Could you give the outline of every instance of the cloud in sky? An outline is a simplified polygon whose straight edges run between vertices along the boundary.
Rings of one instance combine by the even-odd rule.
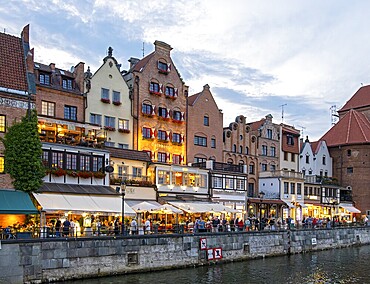
[[[366,14],[370,7],[366,1],[349,2],[344,0],[313,1],[295,0],[277,1],[273,0],[261,1],[237,0],[230,2],[215,0],[125,0],[68,1],[55,0],[43,2],[32,0],[17,1],[13,0],[0,7],[0,29],[18,36],[24,25],[31,23],[31,46],[35,48],[35,60],[47,64],[54,62],[58,67],[68,69],[82,60],[93,72],[100,66],[109,46],[113,47],[115,56],[125,70],[128,66],[127,60],[131,57],[141,58],[143,43],[145,55],[152,52],[154,40],[165,41],[173,47],[172,56],[175,64],[192,94],[202,90],[203,85],[208,83],[219,107],[223,109],[225,127],[242,113],[251,121],[258,120],[271,113],[277,123],[281,123],[282,105],[286,103],[283,122],[304,128],[304,135],[309,135],[312,140],[319,138],[330,128],[330,106],[335,105],[339,108],[355,93],[362,83],[367,84],[369,80],[370,58],[367,54],[370,49],[370,41],[366,40],[367,30],[370,25],[370,19]]]

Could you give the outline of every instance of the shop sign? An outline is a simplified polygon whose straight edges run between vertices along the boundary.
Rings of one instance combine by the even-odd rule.
[[[317,239],[316,238],[312,238],[311,242],[313,246],[314,245],[317,245]]]
[[[214,248],[214,259],[222,259],[222,248]]]
[[[200,238],[200,250],[206,250],[207,248],[207,239],[205,238]]]
[[[207,259],[210,260],[214,260],[214,252],[212,248],[211,249],[207,249]]]

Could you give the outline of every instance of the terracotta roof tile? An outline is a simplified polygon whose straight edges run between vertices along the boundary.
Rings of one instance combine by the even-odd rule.
[[[260,120],[255,122],[248,123],[249,126],[250,124],[251,130],[257,130],[265,123],[266,119],[264,118]]]
[[[201,93],[201,92],[188,97],[188,105],[193,106],[196,101],[201,94]]]
[[[354,109],[365,106],[370,106],[370,86],[363,86],[352,96],[350,100],[346,102],[346,104],[338,111],[341,112],[346,111],[352,109]]]
[[[133,71],[142,72],[142,67],[143,69],[146,65],[154,55],[155,52],[152,52],[152,53],[148,55],[142,59],[133,67]]]
[[[325,140],[329,148],[331,146],[348,145],[370,143],[370,122],[364,114],[352,109],[344,115],[343,118],[339,120],[337,124],[332,127],[320,140]]]
[[[20,38],[3,33],[0,33],[0,87],[10,88],[16,90],[27,91],[26,67],[25,66],[23,47],[21,38]]]
[[[310,142],[311,146],[311,148],[314,154],[317,154],[318,151],[321,143],[321,141],[313,141],[315,142]]]

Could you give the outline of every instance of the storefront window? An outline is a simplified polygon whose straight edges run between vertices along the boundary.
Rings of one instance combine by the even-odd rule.
[[[245,183],[244,179],[237,179],[236,189],[240,190],[244,190],[245,184]]]
[[[181,172],[173,172],[172,175],[172,184],[179,186],[181,186],[183,183],[183,173]]]
[[[202,174],[197,174],[196,177],[196,186],[199,187],[205,188],[207,183],[207,176]]]
[[[158,184],[165,184],[169,185],[170,183],[170,173],[169,171],[165,171],[159,170],[158,173]]]

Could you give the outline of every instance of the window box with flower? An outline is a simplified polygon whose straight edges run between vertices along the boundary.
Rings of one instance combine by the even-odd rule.
[[[168,75],[169,73],[169,71],[167,70],[162,69],[158,69],[158,72],[161,74]]]
[[[162,94],[162,93],[150,90],[149,93],[154,95],[161,96]]]
[[[113,127],[109,126],[105,126],[104,129],[108,131],[114,131],[117,130]]]
[[[78,172],[74,170],[67,170],[66,173],[67,175],[72,177],[77,178],[78,176]]]
[[[109,104],[110,103],[110,99],[106,98],[101,98],[101,102]]]
[[[181,124],[185,121],[182,120],[174,119],[172,119],[172,122],[176,123]]]
[[[120,101],[113,101],[113,105],[114,105],[118,106],[122,104]]]
[[[94,172],[93,175],[94,177],[99,179],[103,179],[106,175],[104,172],[98,171],[99,172]]]
[[[50,171],[51,174],[56,176],[59,177],[64,176],[66,175],[66,171],[63,169],[59,167],[55,167],[57,168],[52,168]]]
[[[78,176],[81,178],[86,178],[84,179],[91,178],[93,176],[93,172],[89,171],[80,171],[79,173],[78,171]]]
[[[146,117],[149,117],[150,118],[154,116],[152,114],[144,113],[142,111],[142,115]]]
[[[158,120],[169,121],[170,119],[171,118],[160,116],[158,116]]]
[[[128,129],[119,129],[117,130],[121,133],[130,133],[130,130]]]

